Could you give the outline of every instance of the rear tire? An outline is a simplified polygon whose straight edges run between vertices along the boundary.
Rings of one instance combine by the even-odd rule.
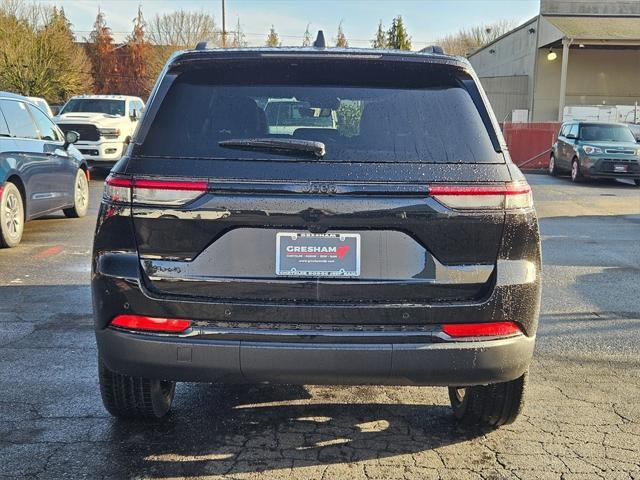
[[[634,179],[634,181],[635,185],[640,187],[640,179]]]
[[[175,393],[175,382],[149,379],[119,374],[108,369],[104,363],[99,358],[99,377],[100,389],[103,403],[108,412],[115,417],[131,419],[157,419],[163,417],[169,412]]]
[[[25,218],[24,208],[24,204],[21,192],[15,184],[7,181],[0,193],[0,247],[16,247],[20,242],[23,234]]]
[[[85,216],[88,210],[89,192],[89,186],[86,172],[82,168],[78,169],[74,183],[74,206],[63,210],[64,215],[69,218],[77,218]]]
[[[487,385],[467,387],[465,388],[449,387],[449,395],[454,414],[458,421],[467,424],[474,424],[494,428],[514,422],[521,412],[524,405],[524,394],[526,385],[527,373],[512,381]]]
[[[584,177],[580,169],[580,166],[579,161],[577,157],[574,157],[572,161],[571,176],[571,180],[575,183],[579,183],[583,181]]]
[[[554,176],[554,177],[558,175],[557,164],[556,166],[555,156],[552,154],[550,157],[549,163],[548,170],[549,175]]]

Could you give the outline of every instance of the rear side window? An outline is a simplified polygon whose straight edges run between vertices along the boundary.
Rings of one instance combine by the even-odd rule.
[[[61,139],[56,128],[53,123],[46,115],[36,108],[28,107],[36,122],[37,127],[40,133],[40,137],[42,140],[53,141],[60,141]]]
[[[0,100],[0,106],[8,124],[9,130],[13,137],[31,139],[39,139],[38,134],[32,118],[27,110],[27,106],[22,102],[10,100]]]
[[[139,151],[142,155],[179,157],[292,159],[292,155],[263,151],[240,151],[222,147],[219,142],[232,139],[285,138],[319,141],[325,143],[324,161],[457,163],[504,163],[504,159],[494,146],[490,132],[484,122],[478,106],[465,86],[469,79],[463,72],[412,65],[387,65],[382,62],[352,62],[339,66],[319,62],[307,66],[304,61],[293,64],[256,65],[185,73],[178,77],[163,100]]]
[[[6,122],[4,118],[4,116],[1,110],[0,111],[0,137],[7,137],[11,136]]]

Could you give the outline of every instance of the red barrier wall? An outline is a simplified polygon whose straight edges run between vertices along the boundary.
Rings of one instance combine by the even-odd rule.
[[[502,126],[503,134],[507,143],[512,160],[522,169],[536,169],[547,168],[549,160],[549,150],[556,139],[561,124],[553,122],[543,123],[504,123]]]

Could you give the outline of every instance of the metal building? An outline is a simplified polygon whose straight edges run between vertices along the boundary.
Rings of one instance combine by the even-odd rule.
[[[541,0],[540,14],[487,45],[471,53],[468,58],[476,70],[500,120],[510,120],[514,109],[528,110],[528,121],[561,121],[564,105],[631,105],[640,100],[640,0]]]

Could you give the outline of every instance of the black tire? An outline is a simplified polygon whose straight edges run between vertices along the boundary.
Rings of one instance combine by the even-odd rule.
[[[88,210],[89,196],[89,185],[86,172],[82,169],[78,169],[74,183],[74,206],[63,210],[64,215],[69,218],[77,218],[85,216]]]
[[[526,385],[527,373],[512,381],[487,385],[467,387],[465,388],[449,387],[449,396],[455,417],[462,423],[479,425],[494,428],[514,422],[521,412],[524,405],[524,394]]]
[[[572,158],[571,178],[572,182],[577,183],[583,182],[585,178],[582,173],[580,169],[580,165],[579,161],[577,157]]]
[[[634,181],[635,185],[640,187],[640,179],[634,179]]]
[[[0,193],[0,247],[15,247],[20,243],[24,230],[25,214],[24,203],[21,192],[15,184],[11,182],[6,182]]]
[[[555,159],[555,155],[551,154],[549,162],[548,171],[549,175],[554,176],[554,177],[558,175],[558,171],[557,166]]]
[[[100,389],[103,403],[108,412],[115,417],[131,419],[157,419],[163,417],[169,412],[175,393],[175,382],[149,379],[124,375],[109,370],[99,358],[99,377]]]

